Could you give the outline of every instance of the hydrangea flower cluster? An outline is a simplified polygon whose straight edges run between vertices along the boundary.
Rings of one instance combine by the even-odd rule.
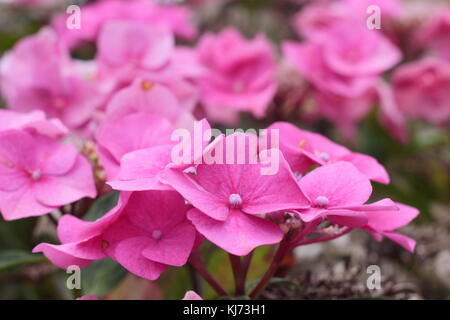
[[[186,164],[173,163],[173,151],[177,145],[172,134],[178,129],[210,133],[212,124],[237,125],[240,112],[247,112],[257,119],[264,119],[277,100],[293,71],[307,83],[308,92],[301,92],[302,100],[313,98],[317,105],[314,112],[336,124],[347,135],[355,135],[355,125],[379,102],[382,121],[397,137],[405,138],[404,117],[420,118],[441,125],[450,121],[450,68],[447,49],[440,38],[446,36],[435,24],[448,22],[448,14],[421,30],[431,49],[440,55],[403,65],[393,72],[391,84],[383,80],[387,72],[402,61],[402,52],[387,35],[378,30],[368,30],[361,22],[361,3],[372,2],[343,0],[327,4],[311,4],[293,18],[293,25],[304,41],[282,41],[280,58],[270,39],[260,33],[249,40],[235,28],[229,27],[215,34],[206,31],[192,46],[180,45],[178,40],[193,41],[199,32],[191,21],[192,12],[186,6],[157,4],[146,0],[104,0],[83,6],[82,29],[68,30],[65,24],[66,14],[56,15],[50,25],[21,40],[2,57],[0,66],[1,92],[8,109],[0,110],[0,211],[5,221],[65,211],[69,204],[117,190],[121,193],[117,205],[97,220],[87,221],[69,211],[58,220],[57,231],[60,244],[40,243],[32,252],[41,252],[59,268],[75,265],[83,267],[98,259],[112,258],[133,274],[151,280],[157,279],[170,266],[179,267],[189,263],[222,295],[229,295],[204,267],[199,249],[205,240],[229,253],[236,276],[236,295],[245,295],[245,273],[241,257],[248,256],[258,247],[269,244],[277,247],[271,266],[249,296],[255,299],[273,276],[282,260],[296,247],[336,239],[356,229],[367,230],[378,242],[386,237],[413,253],[416,241],[396,231],[415,218],[419,213],[416,209],[388,198],[372,201],[372,183],[388,184],[390,180],[386,169],[373,157],[352,151],[319,134],[301,129],[285,121],[272,122],[263,132],[279,136],[279,147],[264,143],[264,137],[240,132],[201,140],[200,154],[195,147]],[[77,60],[70,54],[85,42],[93,42],[98,50],[92,60]],[[250,162],[251,155],[261,160],[268,153],[280,165],[274,175],[260,174],[265,161]],[[396,1],[380,1],[379,5],[388,13],[389,22],[399,17]],[[189,292],[185,299],[201,299],[195,293]],[[247,161],[228,161],[229,154]],[[216,162],[198,161],[213,156]]]

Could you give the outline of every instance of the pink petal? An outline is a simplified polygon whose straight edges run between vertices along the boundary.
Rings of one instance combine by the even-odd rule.
[[[87,160],[83,156],[78,156],[74,167],[67,173],[61,176],[44,176],[34,184],[33,189],[37,200],[46,205],[51,206],[61,206],[75,201],[85,197],[95,198],[96,194],[97,194],[91,167]]]
[[[220,221],[213,219],[196,209],[191,209],[188,213],[188,219],[192,221],[197,230],[209,240],[226,251],[239,256],[243,256],[248,254],[255,248],[262,245],[274,244],[280,242],[284,234],[277,225],[267,220],[257,217],[245,214],[236,210],[231,211],[228,217],[225,221]]]
[[[390,210],[367,212],[369,220],[367,225],[377,231],[391,231],[397,229],[406,225],[418,216],[419,212],[417,209],[400,203],[395,203],[399,210]]]
[[[196,236],[195,228],[191,224],[186,222],[186,223],[179,224],[174,227],[168,232],[163,232],[162,236],[160,240],[151,242],[147,246],[142,252],[143,256],[153,261],[169,265],[178,266],[183,266],[187,262],[193,247]]]
[[[170,187],[160,183],[159,176],[171,160],[170,155],[171,146],[165,145],[131,152],[123,156],[121,160],[121,169],[115,180],[107,182],[113,189],[125,191],[161,190],[170,190]]]
[[[90,264],[92,260],[77,258],[72,255],[65,252],[60,246],[43,243],[37,246],[33,249],[33,253],[43,252],[46,257],[55,265],[63,269],[67,269],[69,266],[74,265],[78,266],[82,268]]]
[[[347,162],[338,162],[338,163],[326,165],[318,168],[309,173],[300,180],[299,184],[305,195],[313,202],[319,197],[326,197],[328,200],[328,207],[332,207],[356,205],[360,205],[366,202],[369,198],[372,192],[372,188],[368,179],[357,169],[351,164]]]
[[[415,240],[411,238],[395,232],[383,232],[382,234],[391,240],[397,243],[404,248],[410,252],[414,252],[416,244]]]
[[[350,162],[361,172],[369,179],[381,183],[385,184],[389,184],[390,180],[388,174],[383,166],[374,158],[370,156],[358,153],[349,153],[349,154],[341,158],[341,160]]]

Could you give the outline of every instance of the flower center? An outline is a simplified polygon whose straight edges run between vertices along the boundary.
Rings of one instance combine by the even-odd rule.
[[[148,81],[144,80],[141,84],[141,88],[145,91],[147,91],[153,88],[154,86],[154,84]]]
[[[315,202],[314,202],[316,206],[320,207],[324,207],[328,205],[329,201],[329,199],[325,196],[318,196],[315,200]]]
[[[229,197],[229,203],[232,208],[236,208],[240,207],[242,203],[242,199],[240,195],[238,194],[231,194]]]
[[[39,180],[41,178],[42,174],[41,175],[41,170],[37,169],[36,170],[32,170],[30,173],[32,179],[35,180]]]
[[[159,230],[154,230],[152,233],[152,238],[155,240],[159,240],[162,236],[162,232]]]
[[[329,154],[325,152],[321,152],[319,155],[319,156],[323,161],[328,162],[330,158]]]

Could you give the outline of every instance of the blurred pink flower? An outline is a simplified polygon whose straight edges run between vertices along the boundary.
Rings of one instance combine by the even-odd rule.
[[[43,215],[52,211],[63,205],[71,203],[84,197],[96,198],[96,191],[91,168],[87,160],[78,154],[73,146],[61,144],[57,141],[44,136],[34,135],[24,131],[14,130],[0,131],[0,210],[7,221],[26,217]]]
[[[448,7],[441,8],[439,12],[429,17],[429,21],[418,31],[418,40],[422,46],[442,58],[450,62],[450,6],[446,6]]]
[[[449,122],[450,118],[450,63],[441,59],[429,57],[421,60],[403,65],[396,70],[392,78],[392,84],[396,101],[401,111],[411,117],[425,120],[438,125],[443,125]]]
[[[201,95],[201,100],[205,107],[208,117],[212,120],[233,123],[237,120],[237,111],[248,111],[258,118],[263,117],[276,91],[274,51],[268,40],[260,34],[253,40],[245,40],[238,31],[232,28],[228,28],[216,35],[208,33],[201,38],[198,47],[199,61],[208,69],[208,73],[199,80]]]
[[[159,4],[151,1],[143,0],[103,0],[88,4],[82,7],[81,22],[81,29],[68,29],[66,25],[67,17],[66,13],[55,16],[52,22],[52,26],[56,29],[63,42],[68,46],[72,48],[85,41],[91,41],[95,42],[105,23],[111,21],[131,21],[145,23],[151,26],[167,28],[179,36],[184,38],[191,39],[196,35],[197,31],[192,22],[191,11],[186,7],[177,5]]]
[[[283,44],[283,51],[285,58],[295,65],[302,75],[321,90],[330,92],[337,95],[353,98],[363,95],[368,90],[374,88],[382,73],[388,70],[400,61],[401,53],[389,40],[376,30],[371,30],[353,23],[342,23],[329,28],[326,33],[304,43],[299,43],[288,41]]]
[[[19,111],[43,110],[47,116],[57,118],[70,128],[77,128],[85,124],[102,102],[103,98],[95,84],[77,73],[77,69],[70,59],[68,54],[60,45],[55,33],[49,28],[44,28],[38,33],[20,40],[11,51],[2,58],[0,67],[1,85],[1,90],[9,108]]]
[[[115,77],[117,81],[130,82],[137,75],[139,71],[148,71],[157,70],[168,64],[171,55],[174,49],[174,39],[172,34],[168,29],[160,28],[141,22],[127,21],[112,21],[105,23],[99,35],[97,43],[97,60],[102,74]]]
[[[9,110],[0,110],[0,131],[5,131],[11,129],[22,129],[27,131],[32,134],[35,133],[53,138],[61,138],[68,133],[68,129],[57,119],[47,119],[45,115],[42,111],[37,110],[26,113],[22,113]]]

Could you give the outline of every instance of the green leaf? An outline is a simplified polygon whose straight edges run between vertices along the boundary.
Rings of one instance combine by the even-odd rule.
[[[5,251],[0,251],[0,271],[3,271],[25,265],[46,262],[47,260],[43,255],[39,254],[32,254],[28,252],[24,251],[16,250],[7,250]]]
[[[81,277],[82,285],[81,289],[83,294],[94,294],[100,297],[103,297],[114,289],[124,278],[127,272],[122,266],[110,258],[96,261],[81,271]]]
[[[84,220],[89,221],[94,221],[100,218],[106,213],[109,211],[117,204],[119,196],[119,192],[117,191],[112,191],[96,200],[86,214],[84,218]]]

